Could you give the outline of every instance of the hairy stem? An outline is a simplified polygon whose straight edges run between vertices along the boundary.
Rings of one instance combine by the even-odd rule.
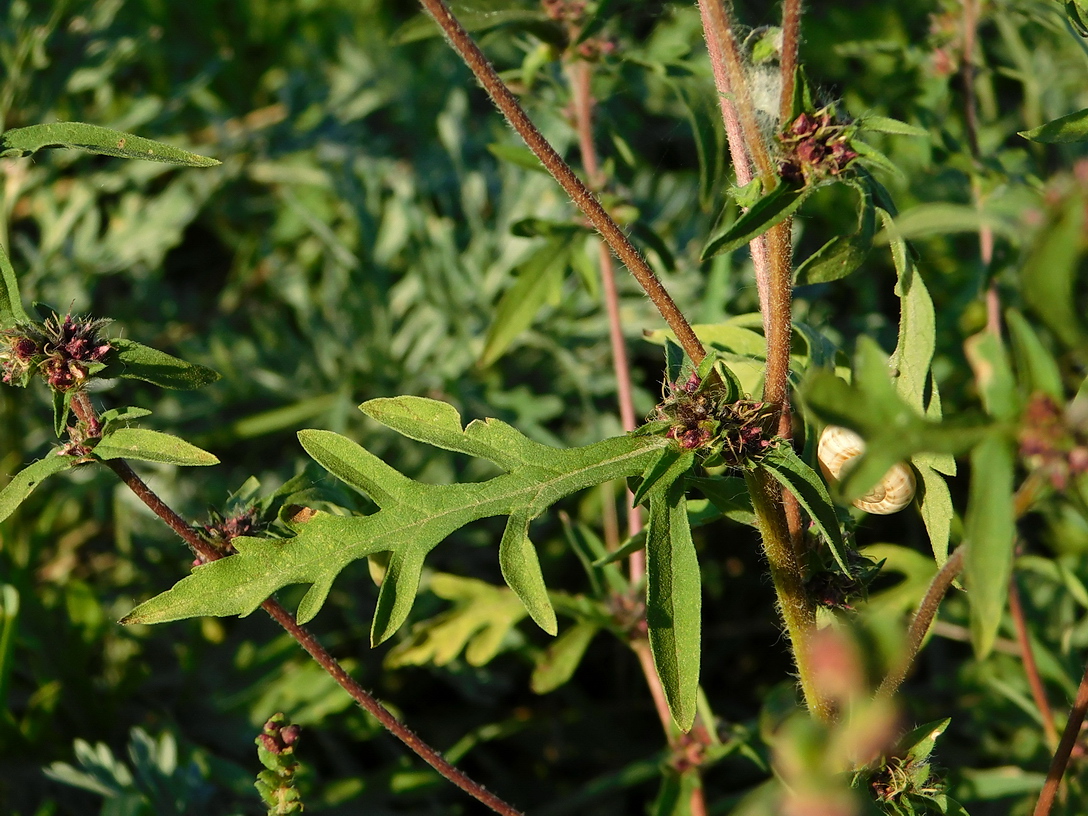
[[[699,0],[708,42],[712,39],[716,42],[716,53],[720,56],[733,103],[736,107],[746,147],[764,186],[767,192],[775,186],[776,178],[768,149],[763,140],[747,79],[747,73],[734,32],[735,28],[728,9],[722,0]]]
[[[799,39],[802,0],[783,0],[782,44],[780,62],[781,90],[779,120],[784,127],[787,123],[793,110]]]
[[[1076,744],[1088,709],[1088,665],[1079,685],[1074,703],[1059,745],[1055,753],[1044,785],[1032,816],[1049,816],[1072,751]]]
[[[705,356],[705,350],[686,319],[648,264],[592,193],[542,135],[523,110],[515,97],[473,40],[456,19],[442,0],[419,0],[427,12],[435,19],[455,50],[462,58],[507,120],[549,172],[564,189],[636,279],[674,333],[688,357],[697,365]]]
[[[711,64],[727,138],[727,142],[738,186],[742,187],[750,183],[753,178],[750,158],[744,144],[744,136],[736,106],[733,101],[734,93],[730,84],[718,38],[712,35],[708,7],[709,0],[700,0],[699,6],[707,49]],[[754,266],[758,297],[761,306],[768,301],[768,288],[769,268],[765,236],[761,235],[749,241],[749,249]],[[768,312],[761,308],[765,336],[768,332]]]
[[[889,698],[894,695],[910,670],[936,615],[942,600],[955,579],[962,570],[967,546],[960,545],[949,557],[933,579],[909,627],[907,650],[897,666],[891,671],[881,684],[876,694],[877,698]]]
[[[819,694],[813,681],[812,658],[810,644],[816,621],[815,606],[805,588],[803,565],[792,543],[783,507],[781,486],[763,469],[745,476],[762,537],[764,552],[768,561],[781,612],[791,643],[800,683],[807,707],[814,715],[823,720],[830,720],[832,715],[830,703]]]
[[[804,587],[802,516],[794,496],[785,493],[764,474],[760,480],[766,484],[765,501],[756,502],[754,480],[749,481],[772,574],[793,647],[806,700],[817,716],[830,717],[830,708],[816,695],[808,675],[807,639],[816,615]],[[768,152],[756,120],[745,69],[736,42],[732,20],[721,0],[699,0],[700,12],[737,183],[743,186],[752,180],[751,162],[756,163],[766,190],[776,183]],[[750,242],[767,349],[763,399],[778,408],[777,434],[788,441],[792,436],[789,402],[789,357],[792,328],[792,222],[788,219]],[[783,83],[782,109],[787,110],[792,99],[800,16],[800,0],[787,0],[784,10],[784,22],[790,54],[789,83]]]
[[[312,634],[298,624],[294,616],[272,597],[260,605],[276,622],[280,624],[351,697],[398,739],[445,778],[495,812],[507,816],[522,816],[521,812],[484,788],[450,763],[437,751],[402,723],[345,671],[339,663]],[[222,558],[223,554],[200,536],[181,516],[158,497],[123,458],[101,462],[111,469],[130,490],[198,555],[208,562]],[[85,392],[78,392],[72,402],[73,411],[80,420],[88,422],[98,418]]]

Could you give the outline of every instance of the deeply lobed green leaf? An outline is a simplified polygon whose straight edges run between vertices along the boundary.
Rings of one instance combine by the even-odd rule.
[[[352,441],[328,431],[312,430],[298,433],[305,450],[340,478],[367,493],[382,508],[370,516],[347,518],[319,512],[308,521],[292,524],[296,537],[285,540],[235,538],[237,554],[198,568],[169,591],[140,605],[124,619],[128,623],[156,623],[202,615],[248,615],[276,590],[298,582],[312,585],[297,610],[302,623],[318,613],[338,573],[352,561],[380,552],[391,552],[372,624],[372,642],[381,643],[400,627],[412,607],[426,554],[459,527],[485,517],[507,515],[525,524],[561,497],[605,481],[641,474],[666,443],[657,438],[625,436],[574,449],[558,449],[536,443],[499,420],[474,421],[465,429],[456,410],[443,402],[413,397],[374,400],[359,406],[364,412],[404,435],[441,447],[489,459],[508,472],[487,481],[473,484],[429,485],[410,480]],[[514,554],[524,562],[507,566],[529,611],[549,622],[538,594],[542,587],[530,573],[523,542]]]

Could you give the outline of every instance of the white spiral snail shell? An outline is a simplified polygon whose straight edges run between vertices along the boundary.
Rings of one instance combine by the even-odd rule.
[[[868,513],[886,515],[901,511],[911,502],[916,490],[916,480],[911,467],[905,463],[899,463],[892,467],[872,490],[853,502],[854,506]],[[843,469],[865,451],[865,443],[860,436],[847,428],[831,425],[824,429],[818,445],[817,456],[820,468],[830,483],[834,484],[840,480]]]

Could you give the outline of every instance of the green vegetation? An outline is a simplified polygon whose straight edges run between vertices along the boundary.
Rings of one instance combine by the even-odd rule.
[[[1088,638],[1088,116],[1088,7],[1079,0],[951,0],[810,4],[785,5],[557,0],[460,0],[451,7],[499,73],[413,4],[376,0],[11,2],[0,5],[0,632],[0,812],[6,816],[360,813],[704,814],[1031,814],[1055,756],[1070,758],[1057,801],[1035,812],[1078,814],[1088,808],[1084,744],[1074,745]],[[825,425],[852,429],[865,441],[841,472],[817,448]],[[898,464],[901,514],[875,516],[895,503],[881,480]],[[537,129],[517,120],[516,97]]]

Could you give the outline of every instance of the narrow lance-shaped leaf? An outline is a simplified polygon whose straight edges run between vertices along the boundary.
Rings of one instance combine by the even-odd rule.
[[[703,250],[700,258],[705,261],[719,254],[737,249],[792,215],[801,205],[809,193],[811,188],[796,188],[780,182],[775,188],[761,198],[735,222],[711,238]]]
[[[125,458],[181,466],[206,466],[218,464],[219,458],[175,436],[151,430],[134,428],[120,428],[104,435],[92,451],[96,459],[106,460]]]
[[[678,727],[686,732],[692,727],[696,713],[701,643],[701,575],[688,521],[682,478],[670,485],[664,485],[650,493],[650,516],[647,531],[647,621],[650,647],[673,719]]]
[[[988,437],[973,450],[971,456],[971,479],[965,525],[965,541],[968,546],[965,561],[964,577],[970,603],[971,636],[976,655],[981,659],[991,652],[1001,622],[1012,567],[1015,533],[1013,490],[1014,457],[1010,442],[997,434]]]
[[[24,310],[21,302],[16,275],[4,247],[0,244],[0,329],[12,328],[18,323],[27,323],[31,320]]]
[[[804,261],[796,270],[795,285],[799,286],[834,281],[848,276],[860,267],[872,249],[876,228],[875,208],[872,194],[864,183],[851,184],[859,192],[858,229],[853,233],[834,237]]]
[[[800,459],[788,442],[782,442],[767,453],[759,463],[779,482],[795,496],[812,520],[816,528],[828,543],[836,562],[846,575],[851,575],[846,558],[846,547],[833,503],[824,483],[818,474]]]
[[[124,378],[145,381],[164,388],[180,390],[189,390],[202,387],[218,380],[220,375],[209,368],[188,362],[161,351],[124,338],[114,338],[109,341],[111,350],[106,359],[106,367],[97,375],[102,378]]]
[[[976,384],[984,406],[988,414],[1000,420],[1012,423],[1020,414],[1020,403],[1015,381],[1002,340],[996,333],[984,331],[967,339],[965,346],[966,355],[975,375]]]
[[[565,239],[558,241],[553,239],[539,248],[521,267],[516,283],[503,295],[496,309],[494,319],[488,331],[479,365],[485,367],[493,363],[503,355],[517,337],[532,324],[534,318],[541,307],[560,287],[569,259],[569,241]]]
[[[681,475],[691,469],[694,462],[694,451],[685,450],[674,444],[662,449],[659,458],[648,467],[633,495],[632,502],[635,506],[641,504],[650,491],[661,486],[671,485]]]
[[[64,148],[81,149],[93,153],[123,158],[141,159],[191,167],[212,167],[221,164],[218,160],[206,157],[160,142],[135,135],[92,124],[72,122],[67,123],[41,124],[5,131],[0,139],[0,157],[21,157],[30,155],[43,148]]]
[[[875,115],[867,115],[858,121],[858,126],[863,130],[878,132],[896,135],[903,135],[924,137],[929,135],[927,130],[896,119]]]
[[[1058,118],[1032,129],[1018,133],[1023,138],[1037,142],[1051,144],[1062,144],[1088,141],[1088,108]]]
[[[656,438],[623,436],[575,449],[557,449],[531,441],[510,426],[496,420],[475,421],[462,430],[456,410],[433,400],[410,397],[372,401],[360,407],[372,417],[414,438],[488,458],[508,472],[486,481],[468,484],[426,485],[407,478],[354,442],[325,431],[301,431],[298,437],[319,462],[330,464],[335,474],[370,494],[382,509],[365,517],[341,517],[319,512],[308,521],[293,524],[296,536],[286,540],[239,538],[233,542],[239,553],[199,568],[169,591],[138,606],[125,622],[162,622],[201,615],[245,615],[253,611],[273,592],[292,583],[311,584],[297,612],[303,623],[318,612],[339,572],[353,561],[382,551],[391,553],[372,626],[372,642],[383,642],[403,623],[413,603],[426,554],[455,530],[482,517],[519,515],[530,520],[562,497],[602,482],[641,474],[659,453],[663,442]]]
[[[44,458],[33,463],[16,474],[0,492],[0,521],[7,519],[15,510],[45,478],[68,468],[76,462],[72,457],[59,455],[54,451]]]
[[[1075,295],[1079,268],[1085,249],[1083,234],[1085,218],[1085,196],[1071,195],[1038,232],[1036,240],[1023,264],[1020,280],[1021,291],[1025,301],[1046,326],[1068,347],[1080,350],[1088,348],[1088,327]]]
[[[1046,348],[1035,330],[1019,311],[1012,309],[1007,309],[1005,315],[1014,353],[1014,357],[1021,387],[1028,394],[1040,391],[1059,403],[1063,400],[1064,390],[1060,368],[1055,358]]]
[[[934,468],[924,462],[914,461],[914,466],[920,476],[918,501],[921,515],[928,534],[936,563],[940,566],[947,560],[954,508],[947,482]]]
[[[694,816],[692,806],[693,793],[701,787],[701,779],[697,768],[687,768],[681,771],[670,767],[665,769],[660,788],[650,811],[650,816]]]

